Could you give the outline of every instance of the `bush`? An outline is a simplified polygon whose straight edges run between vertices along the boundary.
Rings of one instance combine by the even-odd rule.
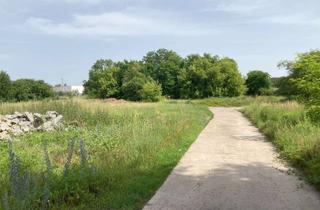
[[[261,88],[260,90],[259,88],[258,95],[270,96],[275,94],[275,89],[273,88]]]
[[[55,96],[52,88],[53,87],[41,80],[25,79],[21,79],[14,81],[12,84],[12,91],[13,99],[17,101],[37,100],[51,97]]]
[[[162,89],[160,85],[156,82],[154,81],[150,81],[145,83],[140,91],[141,99],[144,101],[155,102],[160,100],[162,93]]]
[[[320,106],[313,106],[309,108],[307,114],[307,115],[310,119],[311,121],[320,125]]]
[[[320,50],[313,50],[306,53],[299,54],[295,60],[291,61],[282,62],[279,66],[284,66],[289,72],[289,76],[288,76],[290,84],[295,92],[293,93],[298,96],[297,98],[301,100],[301,101],[309,106],[320,105],[320,87],[319,83],[320,73]]]
[[[124,83],[121,88],[121,92],[123,93],[123,98],[127,100],[135,101],[139,101],[142,100],[140,93],[143,87],[146,82],[146,77],[145,79],[144,75],[139,75]]]
[[[267,92],[271,87],[271,79],[270,75],[266,72],[255,70],[256,71],[252,71],[247,74],[246,84],[247,88],[247,94],[250,95],[263,95],[263,93]]]

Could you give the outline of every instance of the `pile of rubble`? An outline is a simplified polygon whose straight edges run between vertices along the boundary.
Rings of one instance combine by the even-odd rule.
[[[61,125],[63,118],[63,116],[54,111],[48,111],[44,115],[37,113],[24,112],[24,113],[15,112],[14,114],[10,115],[0,116],[0,140],[7,139],[12,135],[15,136],[20,135],[34,131],[51,131],[55,129]]]

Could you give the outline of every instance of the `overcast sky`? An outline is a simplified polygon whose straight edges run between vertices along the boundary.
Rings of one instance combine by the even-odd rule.
[[[185,0],[22,0],[0,0],[0,69],[7,71],[12,79],[23,78],[29,78],[42,79],[52,84],[60,83],[62,77],[68,84],[80,84],[88,78],[88,71],[96,60],[102,58],[109,58],[114,60],[133,59],[141,59],[147,51],[165,48],[174,50],[182,56],[193,53],[209,53],[233,58],[238,62],[241,73],[246,74],[249,70],[258,69],[267,71],[274,76],[286,75],[286,71],[277,69],[277,63],[282,60],[294,58],[297,53],[319,48],[320,44],[320,0],[314,0]]]

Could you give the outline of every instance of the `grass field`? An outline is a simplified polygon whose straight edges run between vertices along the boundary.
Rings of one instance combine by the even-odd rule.
[[[0,141],[0,168],[1,172],[0,179],[2,203],[3,207],[9,206],[13,209],[39,209],[39,207],[54,209],[139,209],[147,202],[162,183],[189,146],[193,142],[212,116],[206,107],[180,103],[176,104],[160,103],[153,104],[143,103],[108,104],[101,101],[87,100],[63,100],[57,101],[30,102],[0,105],[0,114],[10,113],[16,111],[44,112],[48,110],[54,110],[64,115],[66,128],[50,133],[35,133],[15,138],[13,142],[13,151],[19,158],[18,164],[8,164],[8,144]],[[83,171],[83,152],[89,156],[87,167]],[[85,140],[86,150],[79,146],[80,138]],[[49,204],[43,204],[43,200],[49,195]],[[19,193],[15,196],[13,187],[18,189]],[[65,171],[66,164],[69,168],[66,176]],[[28,194],[28,200],[20,199]],[[70,152],[75,151],[70,159]],[[45,141],[48,146],[44,150]],[[75,141],[73,146],[71,139]]]
[[[295,102],[275,103],[264,103],[256,102],[244,108],[243,112],[247,116],[256,124],[277,147],[282,157],[300,169],[305,175],[307,179],[319,189],[320,189],[320,127],[310,121],[307,117],[304,106]]]
[[[13,142],[13,150],[19,158],[18,164],[13,164],[8,155],[9,150],[7,142],[0,142],[0,185],[4,186],[0,190],[3,208],[8,205],[13,209],[37,209],[41,208],[60,209],[141,209],[167,177],[170,172],[187,149],[211,118],[212,114],[208,111],[207,106],[244,106],[243,111],[277,147],[282,157],[300,169],[306,176],[309,181],[320,189],[320,127],[309,120],[304,106],[295,102],[286,101],[283,97],[238,97],[234,98],[212,98],[200,100],[170,100],[159,103],[108,103],[98,100],[88,100],[80,99],[0,104],[0,114],[5,114],[17,111],[27,111],[44,113],[49,110],[57,111],[65,116],[65,128],[49,133],[35,133],[15,138]],[[43,201],[48,196],[49,204],[44,205]],[[13,193],[16,187],[21,193],[16,195]],[[80,145],[81,139],[85,140],[85,147]],[[66,176],[66,165],[69,171]],[[37,183],[36,187],[31,183]]]

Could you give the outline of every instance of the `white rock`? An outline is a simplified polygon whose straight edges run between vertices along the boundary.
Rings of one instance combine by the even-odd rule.
[[[32,123],[34,122],[34,119],[33,114],[29,113],[30,112],[25,112],[25,115],[28,121]]]

